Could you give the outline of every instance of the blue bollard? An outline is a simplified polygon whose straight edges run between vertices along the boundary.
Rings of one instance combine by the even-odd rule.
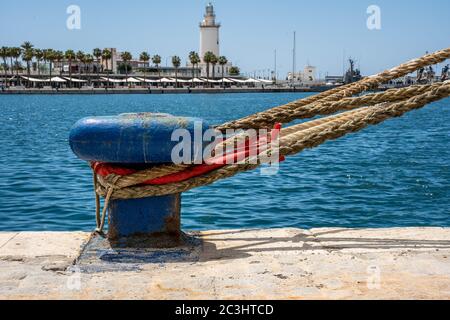
[[[137,168],[145,164],[161,164],[172,163],[171,155],[173,148],[180,142],[171,140],[173,131],[177,129],[185,129],[189,131],[192,137],[196,134],[202,134],[209,128],[202,120],[195,118],[176,117],[165,114],[139,113],[141,114],[124,114],[112,117],[95,117],[82,119],[73,126],[70,135],[70,145],[73,152],[82,160],[119,164]],[[177,239],[182,236],[180,224],[181,194],[174,194],[165,196],[140,199],[120,200],[111,200],[108,209],[109,226],[108,231],[108,239],[113,240],[140,238],[148,238],[166,236]],[[194,151],[194,138],[192,138],[191,147]]]

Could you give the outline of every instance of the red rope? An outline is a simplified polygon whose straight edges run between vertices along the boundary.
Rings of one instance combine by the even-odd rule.
[[[254,142],[246,141],[244,148],[236,149],[232,153],[221,155],[208,159],[206,163],[200,165],[196,165],[183,171],[158,178],[149,180],[142,183],[145,185],[163,185],[185,181],[205,174],[221,168],[228,164],[241,161],[250,155],[250,150],[254,150],[256,155],[267,150],[269,143],[279,138],[281,128],[281,124],[276,124],[274,128],[270,133],[270,137],[258,137]],[[92,162],[91,166],[97,174],[103,177],[113,174],[121,176],[125,176],[133,174],[139,171],[138,169],[127,168],[117,165],[99,162]],[[280,156],[280,163],[286,159],[282,156]]]

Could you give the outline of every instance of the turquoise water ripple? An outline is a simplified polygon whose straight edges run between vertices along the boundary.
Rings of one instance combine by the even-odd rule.
[[[285,161],[276,176],[262,176],[259,170],[242,174],[230,179],[186,193],[183,198],[182,226],[186,229],[261,228],[274,227],[385,227],[408,226],[450,226],[450,100],[448,99],[410,113],[402,118],[388,121],[380,125],[306,151]],[[201,117],[214,125],[300,98],[306,94],[225,94],[221,95],[158,95],[40,96],[0,96],[0,222],[0,231],[21,230],[92,230],[94,226],[94,203],[90,168],[73,155],[68,144],[69,129],[78,119],[88,116],[112,115],[130,112],[164,112],[180,115]]]

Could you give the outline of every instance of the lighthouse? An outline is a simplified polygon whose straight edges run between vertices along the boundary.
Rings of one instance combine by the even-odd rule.
[[[206,7],[206,11],[204,16],[204,20],[200,24],[200,56],[202,60],[206,52],[210,51],[218,57],[220,56],[220,41],[219,36],[220,24],[216,22],[216,17],[212,3],[209,3]]]
[[[220,43],[219,32],[221,25],[216,22],[216,15],[212,3],[209,3],[206,7],[203,20],[200,24],[200,45],[199,54],[201,61],[197,66],[200,74],[203,78],[207,76],[207,65],[203,60],[205,53],[209,51],[213,53],[215,56],[220,57]],[[209,64],[210,77],[214,73],[215,77],[222,76],[222,66],[218,64],[214,66]],[[223,66],[224,76],[229,76],[229,69],[234,65],[229,61]],[[187,66],[189,67],[193,67],[188,61]]]

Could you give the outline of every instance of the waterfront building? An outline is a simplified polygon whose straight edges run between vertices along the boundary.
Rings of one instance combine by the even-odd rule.
[[[317,82],[318,80],[316,75],[317,71],[316,67],[309,65],[307,65],[302,72],[295,73],[289,72],[287,77],[289,81],[298,82],[307,85],[313,84]]]

